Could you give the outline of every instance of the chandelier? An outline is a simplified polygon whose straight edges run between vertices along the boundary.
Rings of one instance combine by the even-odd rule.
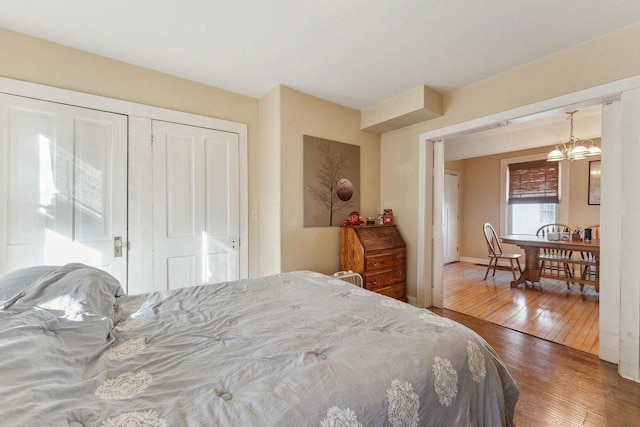
[[[591,140],[587,140],[583,141],[578,138],[574,137],[574,133],[573,116],[578,110],[566,113],[570,116],[568,118],[570,121],[570,136],[569,141],[556,144],[554,149],[547,155],[547,161],[559,161],[567,159],[572,160],[582,160],[589,156],[601,155],[601,149]],[[589,148],[585,147],[584,143],[590,143]]]

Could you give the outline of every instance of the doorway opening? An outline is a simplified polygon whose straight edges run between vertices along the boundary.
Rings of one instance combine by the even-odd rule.
[[[591,286],[544,278],[534,285],[511,287],[512,276],[507,259],[496,272],[487,270],[487,245],[481,230],[485,222],[492,224],[500,236],[511,234],[534,234],[541,225],[551,223],[564,223],[571,229],[592,226],[600,223],[599,205],[590,204],[590,162],[599,162],[599,156],[581,160],[559,162],[560,176],[559,203],[538,203],[523,205],[510,205],[507,200],[507,185],[508,165],[526,161],[544,160],[557,142],[567,141],[569,125],[562,110],[544,117],[513,123],[505,123],[497,128],[475,132],[447,139],[444,144],[443,236],[442,307],[597,355],[599,346],[599,293]],[[576,132],[581,139],[592,139],[600,147],[601,125],[601,103],[589,107],[582,106],[576,116]],[[459,232],[451,231],[449,207],[451,203],[447,182],[452,172],[456,172],[459,182]],[[450,256],[451,240],[459,235],[459,262],[453,262]],[[524,251],[516,246],[503,244],[504,252],[521,254],[520,262],[523,268],[525,263]],[[572,257],[580,259],[580,253],[574,253]],[[577,268],[572,274],[581,275]]]

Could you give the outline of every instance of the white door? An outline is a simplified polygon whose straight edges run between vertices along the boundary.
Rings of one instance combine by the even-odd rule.
[[[239,181],[238,158],[239,141],[237,134],[159,121],[152,121],[153,143],[153,186],[154,286],[156,290],[177,288],[239,279]]]
[[[444,178],[444,193],[443,216],[443,226],[444,264],[459,261],[458,238],[458,206],[459,176],[454,174],[445,173]]]
[[[126,289],[127,259],[126,249],[127,187],[127,120],[126,116],[9,95],[0,94],[0,273],[39,264],[57,265],[73,262],[79,262],[101,268],[113,274]],[[114,258],[114,239],[118,235],[123,243],[121,256]]]

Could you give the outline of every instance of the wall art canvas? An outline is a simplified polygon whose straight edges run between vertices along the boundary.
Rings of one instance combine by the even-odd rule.
[[[303,139],[304,195],[304,227],[313,227],[339,226],[351,211],[360,211],[360,146],[304,135]]]

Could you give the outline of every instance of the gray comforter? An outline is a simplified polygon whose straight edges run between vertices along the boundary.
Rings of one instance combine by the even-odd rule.
[[[107,273],[78,264],[61,267],[40,267],[22,270],[0,277],[0,426],[371,426],[489,426],[510,425],[518,395],[517,387],[494,351],[482,338],[467,328],[432,313],[359,288],[345,282],[313,272],[294,272],[262,278],[125,297],[118,283]]]

